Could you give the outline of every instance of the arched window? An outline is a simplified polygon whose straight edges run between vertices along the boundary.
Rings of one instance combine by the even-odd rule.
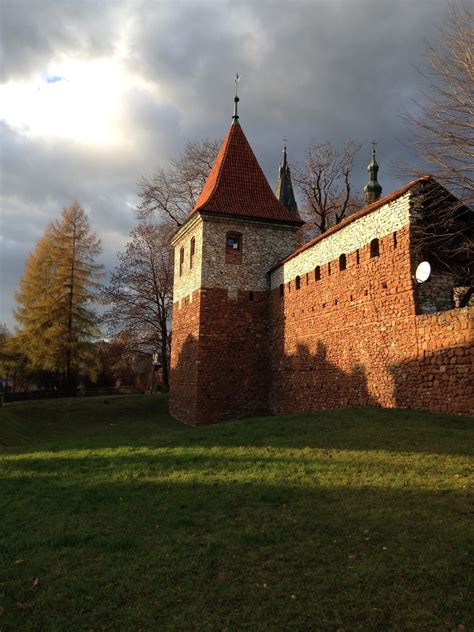
[[[184,259],[184,247],[181,247],[180,251],[179,260],[179,276],[181,277],[183,273]]]
[[[300,276],[297,276],[295,280],[296,290],[299,290],[301,286],[301,283]]]
[[[320,266],[316,266],[315,269],[315,281],[319,281],[321,278],[321,271]]]
[[[226,263],[236,264],[240,264],[242,261],[242,234],[235,232],[229,232],[226,234],[225,257]]]
[[[190,269],[192,269],[193,268],[195,252],[195,240],[194,236],[191,240],[190,249]]]
[[[281,298],[284,294],[284,284],[282,284],[284,283],[280,284],[279,289],[279,295]]]
[[[342,271],[346,269],[346,264],[347,264],[346,260],[346,256],[345,254],[341,254],[339,257],[339,270]]]
[[[379,248],[379,240],[376,238],[370,242],[370,257],[372,258],[374,257],[378,257],[380,253]]]

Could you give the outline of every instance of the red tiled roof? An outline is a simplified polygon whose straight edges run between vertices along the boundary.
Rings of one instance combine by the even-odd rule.
[[[334,233],[362,217],[369,214],[382,206],[391,202],[400,197],[415,185],[432,180],[431,176],[425,175],[413,180],[403,187],[395,191],[352,214],[339,223],[300,247],[294,251],[288,256],[272,266],[271,271],[276,269],[302,252]]]
[[[210,173],[197,202],[190,215],[200,211],[206,211],[241,216],[274,220],[300,225],[303,223],[299,216],[291,212],[275,197],[239,123],[233,123],[230,128],[224,140]]]

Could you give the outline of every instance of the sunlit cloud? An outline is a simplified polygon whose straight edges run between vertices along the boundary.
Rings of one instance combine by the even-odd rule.
[[[143,89],[143,82],[138,80],[125,70],[120,60],[113,57],[105,59],[85,60],[70,58],[51,64],[47,71],[33,81],[14,81],[0,86],[0,118],[13,128],[25,135],[55,139],[64,138],[78,143],[90,145],[109,145],[118,144],[123,141],[123,124],[122,117],[125,92],[135,85]]]

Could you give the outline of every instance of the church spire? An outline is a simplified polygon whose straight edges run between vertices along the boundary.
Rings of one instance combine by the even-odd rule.
[[[374,140],[372,143],[373,148],[372,151],[372,158],[367,168],[369,173],[369,180],[368,184],[364,187],[364,191],[365,199],[366,204],[370,204],[381,198],[382,188],[377,179],[379,167],[375,157],[376,151],[375,149],[376,143]]]
[[[286,138],[285,140],[285,145],[283,149],[283,160],[281,165],[280,163],[277,185],[275,194],[278,200],[292,213],[297,214],[298,210],[296,201],[293,190],[290,169],[287,160],[287,155]]]

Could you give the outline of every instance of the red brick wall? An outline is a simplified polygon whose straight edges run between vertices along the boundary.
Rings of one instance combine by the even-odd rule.
[[[269,317],[267,292],[240,292],[229,295],[226,289],[205,288],[194,293],[192,303],[175,306],[173,316],[173,337],[171,365],[170,408],[171,414],[182,421],[194,425],[269,413],[268,395],[270,374],[268,344]],[[198,294],[199,300],[194,299]]]
[[[369,246],[359,250],[359,264],[356,252],[347,253],[347,268],[339,272],[339,260],[331,261],[331,275],[327,264],[321,267],[321,279],[316,282],[314,273],[300,275],[300,290],[296,289],[296,280],[286,283],[282,297],[277,287],[272,293],[272,315],[273,325],[271,341],[272,373],[271,406],[276,414],[351,406],[394,406],[467,413],[474,413],[473,389],[469,382],[468,362],[472,357],[472,326],[469,309],[417,316],[415,307],[409,232],[408,228],[397,232],[396,239],[391,234],[380,240],[380,256],[371,259]]]
[[[198,344],[200,321],[200,313],[201,297],[199,290],[192,293],[192,302],[188,296],[173,305],[173,322],[170,367],[170,386],[169,401],[170,413],[177,419],[185,423],[192,424],[196,414],[196,406],[198,390]]]

